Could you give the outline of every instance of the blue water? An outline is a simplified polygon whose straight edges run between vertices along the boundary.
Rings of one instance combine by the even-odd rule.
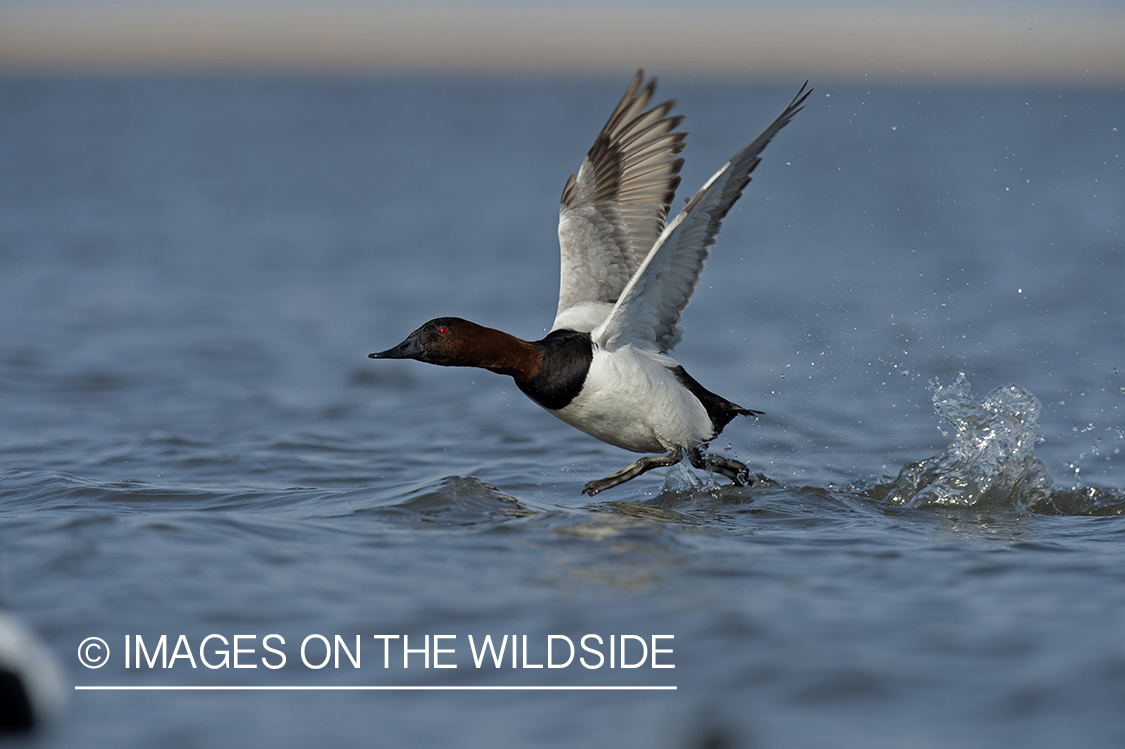
[[[754,488],[734,488],[683,467],[654,472],[588,501],[579,489],[635,459],[544,414],[507,380],[486,372],[367,360],[427,319],[448,313],[535,339],[555,316],[557,198],[627,81],[621,81],[0,79],[0,603],[38,632],[63,668],[67,702],[58,721],[28,741],[42,747],[395,746],[1115,747],[1125,745],[1125,244],[1125,99],[1119,89],[847,87],[819,81],[805,111],[776,138],[724,229],[685,319],[678,359],[707,387],[766,416],[735,421],[713,445],[764,476]],[[684,191],[689,192],[778,112],[798,89],[669,78],[660,88],[689,116]],[[668,646],[668,668],[543,668],[549,634]],[[74,691],[73,686],[676,686],[676,691]],[[314,634],[362,646],[362,662],[311,668],[300,662],[300,642]],[[475,666],[470,646],[485,636],[528,638],[527,663]],[[434,668],[374,638],[397,633],[419,650],[425,636],[452,635]],[[223,646],[212,634],[240,640],[254,669],[211,668]],[[153,653],[164,634],[171,666],[125,664],[126,638]],[[87,670],[76,657],[80,642],[96,635],[110,647],[108,666]],[[284,638],[285,667],[263,647],[270,633]],[[314,666],[326,652],[316,639],[307,652]]]

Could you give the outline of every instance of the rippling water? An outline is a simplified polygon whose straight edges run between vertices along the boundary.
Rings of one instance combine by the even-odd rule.
[[[1120,91],[818,86],[807,108],[774,142],[723,232],[686,319],[678,359],[708,388],[767,415],[733,423],[715,444],[763,475],[757,486],[736,489],[678,465],[586,500],[579,489],[634,459],[552,420],[504,379],[486,372],[367,360],[428,318],[450,313],[535,338],[554,316],[557,197],[625,83],[555,81],[0,80],[0,587],[3,605],[35,629],[62,663],[68,702],[56,724],[30,741],[45,746],[547,745],[836,747],[1119,746],[1125,741],[1125,375],[1123,100]],[[668,80],[661,89],[688,115],[687,192],[780,110],[796,89]],[[71,691],[74,686],[674,687],[676,691]],[[300,644],[314,634],[345,643],[339,666],[306,667]],[[84,669],[75,651],[95,635],[110,648],[106,668]],[[481,639],[507,637],[501,665],[473,662]],[[610,639],[637,668],[608,667]],[[328,653],[314,636],[306,654],[314,666]],[[244,666],[231,667],[237,634]]]

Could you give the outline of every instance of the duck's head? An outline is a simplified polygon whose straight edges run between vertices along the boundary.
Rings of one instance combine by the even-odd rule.
[[[444,317],[431,320],[414,331],[402,342],[396,346],[385,351],[369,354],[369,358],[378,359],[412,359],[445,366],[457,366],[466,364],[466,355],[474,337],[478,335],[482,327],[466,320],[452,317]]]
[[[438,365],[477,367],[512,376],[519,381],[528,381],[537,374],[542,358],[534,345],[506,333],[456,317],[442,317],[429,321],[413,332],[400,344],[386,351],[369,354],[370,359],[412,359]]]

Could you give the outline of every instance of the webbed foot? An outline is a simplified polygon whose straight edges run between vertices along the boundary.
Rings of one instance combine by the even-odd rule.
[[[584,485],[583,493],[592,497],[600,492],[626,482],[654,468],[670,466],[680,462],[683,457],[683,450],[677,447],[665,456],[646,456],[641,458],[625,468],[605,478],[588,482]]]
[[[754,482],[747,466],[740,462],[735,460],[703,452],[697,448],[689,449],[688,456],[691,463],[695,468],[719,473],[732,481],[735,486],[751,486]]]

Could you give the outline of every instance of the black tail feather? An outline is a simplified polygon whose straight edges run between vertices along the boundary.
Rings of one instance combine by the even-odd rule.
[[[749,415],[753,416],[764,415],[762,411],[744,408],[706,389],[687,373],[681,365],[670,369],[680,382],[694,395],[698,398],[704,407],[715,429],[713,437],[718,435],[732,419],[741,415]]]

